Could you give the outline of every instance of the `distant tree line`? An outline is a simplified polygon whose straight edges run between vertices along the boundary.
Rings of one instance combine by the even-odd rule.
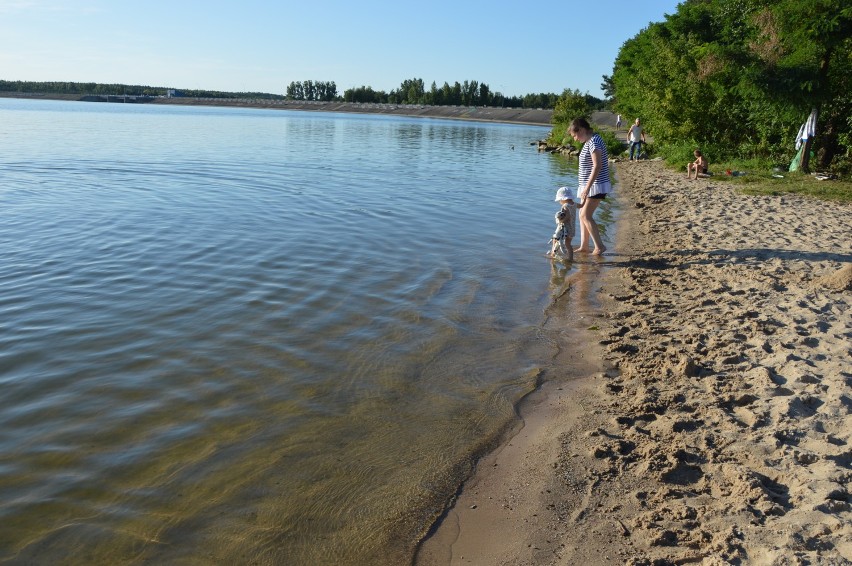
[[[434,80],[427,90],[423,78],[405,79],[398,89],[394,89],[389,92],[375,90],[368,85],[345,90],[341,98],[334,82],[313,81],[291,82],[286,91],[286,98],[292,100],[330,101],[335,100],[353,103],[401,104],[447,106],[484,106],[516,108],[554,108],[561,95],[553,93],[528,94],[522,97],[514,96],[508,97],[499,92],[493,91],[488,84],[473,80],[465,80],[462,84],[457,81],[451,86],[447,81],[440,88]],[[603,100],[587,95],[589,104],[596,108],[601,108],[604,104]]]
[[[852,5],[848,0],[685,0],[664,22],[653,23],[621,46],[611,76],[604,76],[603,90],[614,99],[614,108],[631,120],[640,116],[657,144],[684,152],[700,146],[711,160],[728,158],[761,159],[787,164],[795,152],[794,139],[813,108],[819,112],[814,147],[817,167],[852,170]]]
[[[283,99],[299,101],[343,101],[347,102],[450,106],[485,106],[515,108],[535,108],[554,109],[561,96],[554,93],[535,93],[522,96],[506,96],[500,92],[493,91],[488,84],[473,80],[450,84],[445,81],[440,88],[434,80],[428,89],[421,78],[403,80],[400,87],[389,92],[377,91],[366,85],[346,90],[341,97],[334,81],[294,81],[287,86],[285,95],[256,92],[232,92],[191,89],[175,89],[137,85],[53,81],[49,82],[14,81],[0,80],[0,92],[11,92],[41,94],[161,96],[166,96],[170,90],[176,96],[206,98],[233,99]],[[583,96],[592,109],[601,109],[606,102],[587,94]]]
[[[0,92],[8,92],[38,94],[102,95],[159,96],[166,96],[168,91],[174,90],[176,96],[204,98],[212,98],[235,99],[242,98],[265,99],[283,99],[283,95],[257,92],[229,92],[194,89],[171,89],[167,87],[154,87],[139,85],[93,83],[54,81],[41,82],[0,80]]]
[[[55,81],[40,82],[24,81],[12,81],[0,80],[0,92],[10,92],[39,94],[100,95],[113,95],[156,96],[165,95],[167,89],[136,85],[132,85]]]

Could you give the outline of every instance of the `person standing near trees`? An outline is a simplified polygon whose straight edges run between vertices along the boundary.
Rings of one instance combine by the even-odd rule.
[[[598,227],[593,218],[593,214],[601,202],[612,189],[609,171],[609,158],[605,143],[599,134],[595,133],[586,119],[582,118],[573,119],[568,131],[574,139],[584,144],[579,155],[578,182],[577,196],[580,201],[579,210],[579,217],[581,226],[579,247],[573,251],[580,253],[588,251],[588,245],[589,238],[594,243],[593,255],[602,255],[606,249],[602,242]]]
[[[628,131],[627,137],[630,144],[630,153],[629,155],[630,161],[634,161],[634,149],[636,155],[635,160],[638,161],[641,154],[641,146],[644,141],[645,143],[645,134],[644,130],[640,124],[640,120],[638,117]]]
[[[620,129],[622,125],[622,115],[620,114],[618,114],[616,120],[616,131],[620,131]]]

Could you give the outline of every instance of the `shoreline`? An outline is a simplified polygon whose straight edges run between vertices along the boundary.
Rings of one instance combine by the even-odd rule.
[[[547,384],[523,413],[524,428],[481,462],[432,536],[423,543],[414,564],[584,564],[588,565],[849,563],[852,559],[852,473],[852,377],[849,344],[852,337],[852,245],[847,227],[852,208],[797,196],[741,196],[731,186],[704,179],[689,181],[657,162],[621,163],[618,168],[621,215],[614,247],[603,259],[608,268],[599,285],[604,315],[591,327],[603,370],[561,389]],[[574,343],[563,348],[577,353]]]
[[[551,127],[552,110],[487,107],[442,106],[333,102],[272,100],[260,99],[225,99],[177,97],[175,98],[156,98],[140,104],[198,106],[217,106],[319,112],[390,115],[429,118],[542,126]],[[36,100],[52,100],[83,101],[84,95],[40,94],[32,94],[1,92],[0,97]],[[99,103],[112,104],[117,102],[104,102]]]

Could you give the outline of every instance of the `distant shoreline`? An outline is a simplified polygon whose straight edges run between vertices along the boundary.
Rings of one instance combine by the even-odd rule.
[[[224,99],[178,97],[174,98],[153,98],[144,104],[157,104],[199,106],[218,106],[330,112],[410,116],[417,117],[544,126],[549,127],[553,111],[549,109],[524,109],[514,108],[385,104],[300,101],[256,99]],[[80,101],[87,97],[82,95],[0,92],[0,98],[15,98]]]

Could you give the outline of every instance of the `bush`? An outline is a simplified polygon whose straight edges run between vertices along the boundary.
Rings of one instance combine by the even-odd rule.
[[[564,124],[557,124],[552,129],[547,139],[549,144],[567,147],[572,147],[578,152],[582,149],[583,143],[575,141],[571,135],[567,131],[568,126]],[[596,133],[600,135],[606,146],[608,154],[612,158],[616,157],[624,153],[626,147],[624,143],[618,139],[615,133],[609,130],[598,129],[593,125]]]
[[[699,149],[708,162],[710,170],[719,169],[720,165],[728,163],[732,160],[731,152],[726,148],[720,147],[715,144],[698,144],[693,141],[688,141],[684,142],[672,143],[665,144],[660,150],[664,154],[667,165],[680,169],[685,169],[686,164],[695,161],[694,150]],[[735,167],[739,170],[743,167]]]
[[[685,141],[687,142],[672,143],[666,144],[662,150],[665,156],[665,161],[667,165],[677,168],[684,168],[686,164],[695,160],[694,153],[695,149],[699,149],[698,144],[693,141]],[[702,149],[702,152],[709,163],[711,154]]]
[[[612,158],[619,156],[624,152],[626,147],[624,143],[616,137],[614,132],[607,130],[596,130],[603,140],[606,146],[608,154]]]

